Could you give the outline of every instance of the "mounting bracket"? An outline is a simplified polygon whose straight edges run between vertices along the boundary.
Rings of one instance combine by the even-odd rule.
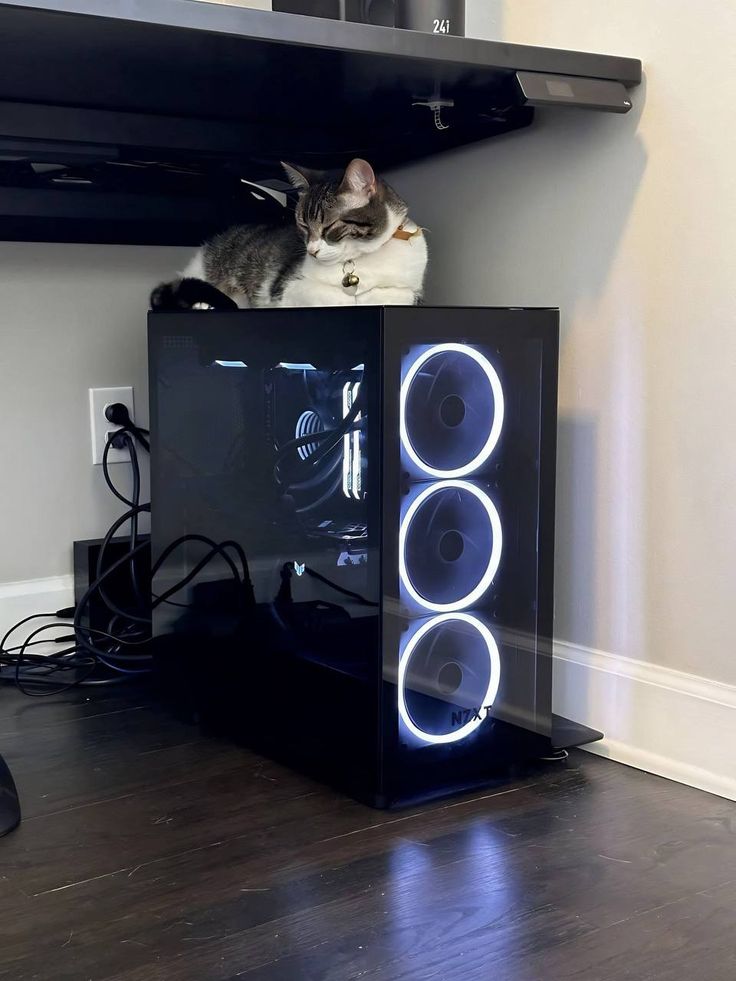
[[[516,79],[524,105],[534,106],[571,106],[593,110],[620,113],[627,113],[633,106],[626,86],[617,81],[584,77],[521,71],[516,71]]]

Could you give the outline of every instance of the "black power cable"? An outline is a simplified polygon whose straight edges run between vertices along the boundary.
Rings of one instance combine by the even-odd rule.
[[[129,545],[130,567],[130,576],[134,594],[139,606],[138,613],[122,610],[109,597],[100,584],[99,595],[111,613],[138,623],[150,623],[151,617],[150,599],[144,598],[138,579],[136,557],[138,553],[134,551],[138,543],[138,518],[141,513],[150,511],[150,505],[140,505],[140,471],[134,441],[126,431],[118,430],[107,443],[103,452],[103,472],[106,483],[113,494],[131,509],[115,521],[106,534],[99,551],[96,566],[96,578],[100,577],[105,568],[105,554],[115,534],[121,526],[130,521]],[[133,491],[130,501],[116,488],[109,473],[108,464],[109,448],[116,440],[120,440],[123,446],[127,448],[130,460],[133,480]]]
[[[137,506],[140,500],[136,500],[136,486],[134,482],[133,501],[126,498],[116,487],[112,481],[109,471],[109,467],[108,458],[111,448],[117,448],[118,437],[116,432],[105,444],[102,460],[103,474],[106,483],[109,489],[114,496],[129,508]],[[140,476],[137,464],[133,465],[131,457],[131,463],[134,467],[134,481],[135,483],[137,471],[137,480],[138,494],[140,489]],[[133,443],[125,432],[120,438],[124,445],[129,445]],[[126,444],[122,437],[126,437],[130,443]]]
[[[138,578],[136,563],[150,548],[149,541],[139,541],[138,521],[141,514],[150,512],[150,504],[140,504],[141,482],[136,443],[149,451],[149,431],[135,425],[123,404],[115,404],[106,410],[108,420],[120,426],[110,437],[103,450],[103,475],[110,492],[128,508],[109,528],[101,544],[94,579],[76,606],[26,617],[8,629],[0,642],[0,682],[12,682],[28,696],[54,695],[82,686],[104,686],[118,683],[151,672],[152,658],[149,647],[152,635],[152,610],[191,582],[207,564],[217,557],[226,562],[245,605],[255,603],[247,558],[241,545],[234,541],[218,543],[202,535],[185,535],[171,543],[152,566],[151,577],[155,575],[173,552],[187,542],[198,542],[208,547],[208,551],[185,576],[158,596],[145,595]],[[130,499],[116,487],[109,472],[109,452],[111,446],[128,449],[132,476],[132,491]],[[109,578],[128,566],[136,609],[125,610],[112,600],[106,588]],[[95,595],[101,599],[111,615],[107,630],[85,623],[88,606]],[[130,525],[127,552],[110,564],[105,559],[116,533],[129,521]],[[39,618],[53,621],[34,629],[21,644],[6,646],[13,632]],[[50,653],[36,654],[30,648],[49,643],[69,645]],[[38,639],[41,634],[63,630],[60,636]],[[70,619],[75,633],[69,634]]]
[[[304,564],[303,573],[321,582],[336,591],[355,600],[363,605],[374,607],[379,607],[379,603],[371,600],[358,593],[348,589],[331,580]],[[294,570],[294,562],[286,562],[282,568],[281,575],[282,583],[277,599],[282,599],[288,596],[290,599],[290,585],[291,575]]]
[[[117,433],[130,432],[146,451],[150,453],[150,445],[146,437],[150,435],[149,430],[137,426],[130,417],[128,408],[122,403],[113,403],[105,407],[105,415],[109,422],[119,427],[116,434],[113,434],[113,438]]]

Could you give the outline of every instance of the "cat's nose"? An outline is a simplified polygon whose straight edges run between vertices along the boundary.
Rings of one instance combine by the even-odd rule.
[[[316,257],[319,252],[321,247],[319,243],[308,243],[307,250],[309,254]]]

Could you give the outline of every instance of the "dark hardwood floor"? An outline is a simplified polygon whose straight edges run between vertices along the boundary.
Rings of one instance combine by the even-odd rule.
[[[373,811],[268,761],[178,722],[146,695],[109,693],[41,700],[1,690],[0,749],[15,773],[25,813],[21,828],[0,842],[0,979],[67,981],[204,981],[243,978],[247,981],[460,981],[650,980],[736,980],[736,804],[580,753],[500,789],[392,814]]]

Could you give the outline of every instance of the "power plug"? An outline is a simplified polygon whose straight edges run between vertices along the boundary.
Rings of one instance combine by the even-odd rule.
[[[124,423],[115,421],[123,417],[121,412],[126,411],[129,419],[135,419],[133,387],[123,387],[121,388],[101,388],[89,390],[90,420],[93,465],[101,464],[105,445],[112,435]],[[128,450],[111,447],[108,453],[108,464],[129,462]],[[113,418],[108,417],[108,409]]]

